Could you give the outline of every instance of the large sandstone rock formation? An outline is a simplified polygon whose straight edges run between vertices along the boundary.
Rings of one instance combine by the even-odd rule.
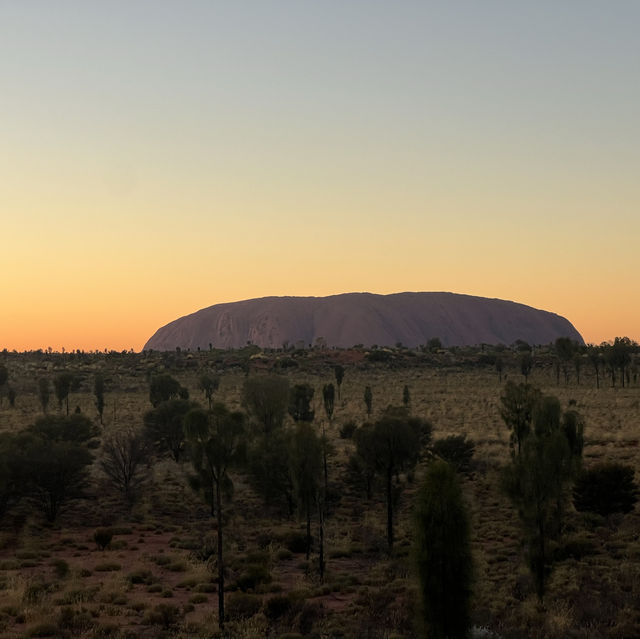
[[[439,337],[444,346],[504,343],[508,345],[520,339],[532,344],[547,344],[562,336],[583,343],[582,337],[568,320],[556,314],[508,301],[441,292],[408,292],[388,295],[352,293],[323,297],[269,297],[215,305],[178,319],[159,329],[145,344],[144,349],[164,350],[208,348],[210,343],[217,348],[237,348],[250,342],[262,347],[279,348],[286,344],[314,344],[321,337],[328,346],[350,347],[356,344],[385,346],[399,343],[411,347],[426,343],[430,338]]]

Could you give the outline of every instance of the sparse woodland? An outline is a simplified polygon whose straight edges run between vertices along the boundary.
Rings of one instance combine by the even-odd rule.
[[[253,345],[237,351],[110,353],[0,352],[0,637],[162,637],[399,638],[425,637],[626,639],[640,636],[640,517],[636,500],[640,452],[640,351],[635,343],[618,338],[610,345],[582,347],[565,340],[533,349],[520,341],[510,347],[444,348],[434,340],[422,348],[261,350]]]

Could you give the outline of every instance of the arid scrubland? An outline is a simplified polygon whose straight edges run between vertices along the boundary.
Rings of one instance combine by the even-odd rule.
[[[479,349],[421,352],[398,348],[373,357],[362,349],[256,353],[252,348],[229,352],[88,354],[4,353],[0,357],[16,395],[13,408],[4,397],[0,410],[0,431],[16,433],[31,426],[43,413],[38,397],[38,378],[52,379],[65,369],[77,380],[69,396],[69,408],[91,418],[99,431],[90,450],[96,458],[82,494],[65,500],[55,521],[49,523],[28,495],[5,512],[0,523],[0,631],[3,637],[46,636],[119,637],[217,637],[216,525],[207,505],[190,487],[188,455],[177,462],[157,452],[141,470],[145,480],[130,503],[121,496],[100,469],[101,443],[121,428],[143,429],[143,415],[150,410],[149,379],[160,372],[172,375],[203,408],[208,403],[198,385],[203,373],[220,376],[214,399],[243,412],[242,388],[247,376],[271,374],[287,377],[291,385],[308,382],[314,389],[315,429],[325,428],[330,445],[324,531],[325,575],[321,579],[318,570],[318,519],[312,519],[313,545],[309,559],[304,555],[305,518],[265,503],[252,488],[247,468],[231,470],[234,490],[225,503],[226,637],[414,637],[418,635],[415,573],[411,559],[413,501],[430,458],[426,450],[415,469],[398,477],[394,551],[388,553],[384,491],[375,483],[370,501],[348,469],[355,446],[345,425],[379,420],[387,406],[408,403],[411,414],[427,420],[432,425],[432,441],[465,433],[476,445],[471,471],[462,476],[463,493],[470,514],[474,571],[472,608],[473,637],[639,637],[640,633],[640,520],[637,507],[628,514],[599,515],[568,508],[542,603],[538,600],[526,562],[523,531],[517,512],[500,487],[500,469],[510,461],[509,431],[499,413],[505,380],[524,381],[517,352],[502,351],[502,382],[493,360]],[[528,382],[582,414],[585,423],[583,464],[586,469],[601,461],[617,461],[640,470],[640,385],[633,378],[623,387],[602,376],[597,390],[595,376],[585,361],[578,385],[574,371],[558,383],[551,350],[536,352]],[[331,422],[325,416],[322,388],[335,381],[334,365],[345,367]],[[95,408],[94,379],[99,371],[105,377],[105,403],[102,427]],[[98,529],[109,528],[112,540],[103,550],[93,537]],[[63,413],[52,391],[48,413]],[[364,391],[371,387],[371,416],[367,418]]]

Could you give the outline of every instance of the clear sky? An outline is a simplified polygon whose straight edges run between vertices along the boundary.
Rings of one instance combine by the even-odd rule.
[[[215,303],[272,295],[322,295],[346,292],[448,291],[514,300],[566,316],[588,341],[599,342],[623,334],[640,341],[640,2],[629,0],[498,1],[258,0],[249,1],[0,0],[0,349],[139,349],[157,328],[178,317]]]

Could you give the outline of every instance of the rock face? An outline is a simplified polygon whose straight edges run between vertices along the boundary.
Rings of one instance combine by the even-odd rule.
[[[350,347],[354,344],[392,346],[399,342],[410,347],[426,343],[430,338],[438,337],[444,346],[504,343],[508,345],[520,339],[532,344],[547,344],[559,337],[568,337],[583,344],[582,337],[569,321],[556,314],[509,301],[442,292],[407,292],[388,295],[353,293],[324,297],[268,297],[215,305],[178,319],[159,329],[145,344],[144,349],[164,350],[208,348],[210,343],[217,348],[236,348],[251,343],[267,348],[280,348],[286,343],[293,345],[303,343],[307,346],[322,337],[327,346]]]

